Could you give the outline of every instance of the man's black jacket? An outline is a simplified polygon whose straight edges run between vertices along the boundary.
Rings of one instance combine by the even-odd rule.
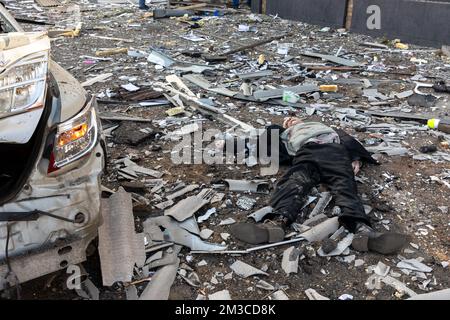
[[[379,164],[364,147],[360,142],[353,137],[348,134],[344,131],[340,129],[335,129],[340,139],[340,143],[345,146],[349,153],[351,159],[354,161],[358,160],[373,164]]]

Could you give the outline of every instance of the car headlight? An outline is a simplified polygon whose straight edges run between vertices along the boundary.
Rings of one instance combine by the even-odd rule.
[[[18,61],[0,75],[0,113],[14,112],[43,106],[45,95],[45,89],[48,66],[48,52],[46,51],[28,56]]]
[[[55,140],[52,157],[49,169],[50,173],[68,164],[81,158],[90,152],[94,148],[97,143],[98,137],[98,128],[96,111],[94,105],[94,100],[93,98],[89,104],[75,117],[65,122],[58,125]]]

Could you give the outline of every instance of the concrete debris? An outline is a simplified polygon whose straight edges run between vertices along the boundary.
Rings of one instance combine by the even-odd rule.
[[[270,295],[269,298],[272,300],[289,300],[289,298],[283,290],[278,290]]]
[[[181,250],[182,247],[178,245],[174,245],[176,246],[170,247],[163,253],[163,254],[162,258],[151,262],[147,265],[145,266],[149,268],[149,270],[162,267],[168,265],[176,263],[178,259],[178,255]]]
[[[205,240],[209,239],[211,237],[214,232],[213,230],[207,229],[202,229],[200,233],[200,237]]]
[[[181,228],[169,228],[164,231],[164,235],[166,240],[190,248],[191,250],[206,251],[220,251],[224,250],[228,247],[217,244],[209,243],[202,241],[200,237],[196,236]]]
[[[300,237],[308,241],[309,242],[313,242],[320,241],[326,238],[338,230],[339,226],[338,217],[335,217],[328,219],[313,227],[309,230],[301,234]]]
[[[258,101],[266,101],[270,99],[278,98],[282,97],[285,91],[289,91],[299,95],[301,94],[305,94],[317,91],[319,91],[319,87],[315,85],[300,85],[298,86],[285,88],[281,89],[263,90],[255,91],[253,95]]]
[[[182,222],[179,223],[179,227],[188,231],[196,235],[200,235],[200,230],[196,221],[194,217],[190,217],[192,218],[187,219]]]
[[[410,289],[402,282],[388,275],[388,276],[378,278],[384,283],[392,287],[398,291],[402,293],[405,293],[412,297],[413,296],[417,295],[414,291]]]
[[[242,196],[237,200],[236,204],[240,209],[245,210],[251,210],[256,203],[256,200],[248,197]]]
[[[238,275],[243,278],[245,278],[256,275],[268,275],[267,273],[262,271],[258,269],[239,260],[236,260],[230,267],[234,273]]]
[[[197,218],[198,223],[201,223],[209,219],[211,215],[215,214],[217,212],[216,208],[210,208],[212,209],[208,209],[205,214]]]
[[[255,221],[255,222],[259,222],[263,220],[264,218],[264,217],[273,212],[273,208],[269,206],[266,206],[256,211],[249,215],[248,216],[249,218],[253,218]]]
[[[224,181],[228,184],[229,188],[230,191],[237,192],[253,192],[255,193],[262,188],[269,186],[267,180],[254,180],[250,181],[240,180],[225,179]]]
[[[355,261],[356,256],[354,255],[350,255],[345,257],[344,256],[343,261],[350,264],[351,263]]]
[[[330,55],[326,55],[317,53],[309,52],[302,52],[301,54],[305,56],[314,57],[329,61],[338,64],[351,67],[357,67],[362,66],[362,64],[351,60],[341,58],[336,56]]]
[[[163,251],[158,251],[148,258],[147,259],[145,262],[145,265],[149,264],[154,261],[161,259],[163,256]]]
[[[363,92],[363,96],[368,98],[370,102],[381,100],[381,101],[385,101],[389,99],[390,98],[382,94],[376,89],[365,89]]]
[[[172,207],[168,209],[166,209],[164,213],[166,216],[170,216],[181,222],[191,217],[199,210],[204,206],[210,203],[214,192],[210,191],[206,193],[188,197],[180,201]]]
[[[208,295],[208,300],[232,300],[232,299],[228,290],[222,290]]]
[[[219,226],[228,225],[236,223],[236,221],[232,218],[226,218],[228,219],[222,220],[219,224]]]
[[[379,261],[375,268],[374,269],[374,273],[378,275],[383,277],[388,275],[389,271],[390,271],[390,267],[384,264],[383,262]]]
[[[224,276],[224,280],[231,280],[233,277],[233,272],[229,272],[231,273],[228,273]]]
[[[285,272],[285,273],[289,275],[291,273],[297,273],[298,271],[298,264],[299,260],[300,252],[296,247],[292,246],[285,250],[283,254],[282,261],[282,268]]]
[[[408,260],[403,260],[398,263],[397,262],[397,267],[403,269],[407,269],[417,271],[424,272],[428,273],[433,271],[433,269],[415,259],[406,259]]]
[[[180,223],[168,216],[158,216],[160,217],[150,218],[143,222],[143,226],[145,231],[151,235],[153,231],[159,238],[161,234],[161,228],[166,229],[172,229],[181,228],[193,234],[199,234],[200,232],[198,226],[193,218],[188,219],[184,222]],[[162,235],[163,239],[158,241],[164,241],[164,234]],[[158,231],[159,228],[159,233]]]
[[[118,163],[122,163],[126,166],[125,167],[119,170],[127,170],[126,172],[130,173],[136,177],[136,173],[138,173],[151,176],[156,178],[160,178],[165,174],[155,170],[149,169],[138,165],[132,161],[128,158],[124,158],[120,160],[119,159]]]
[[[196,265],[200,267],[208,265],[206,264],[208,263],[204,260],[201,261]]]
[[[91,280],[87,278],[87,279],[81,282],[80,284],[81,288],[79,289],[75,289],[76,293],[81,297],[88,300],[99,300],[99,289],[95,286]]]
[[[136,234],[135,229],[133,216],[131,195],[125,192],[123,188],[119,188],[119,190],[108,199],[102,199],[102,211],[103,223],[99,228],[99,253],[101,260],[101,265],[103,285],[110,286],[119,281],[126,282],[131,282],[133,271],[135,265],[143,266],[145,262],[145,255],[144,234]]]
[[[450,289],[445,289],[441,290],[428,293],[415,295],[407,299],[408,300],[450,300]]]
[[[180,261],[178,258],[175,263],[161,267],[153,276],[151,281],[146,287],[140,296],[138,300],[168,300],[170,292],[170,289],[176,277]]]
[[[90,86],[98,82],[102,82],[106,80],[112,76],[114,75],[111,73],[105,73],[92,78],[82,83],[81,85],[84,87]]]
[[[269,70],[261,70],[263,71],[245,73],[241,74],[237,74],[236,76],[240,79],[244,80],[260,78],[265,77],[269,77],[273,75],[273,71]]]
[[[322,193],[320,198],[318,202],[311,213],[310,214],[310,219],[323,212],[326,208],[330,202],[332,198],[332,196],[330,192],[325,192],[323,193]]]
[[[309,300],[330,300],[330,299],[326,297],[321,295],[315,290],[311,288],[310,288],[306,290],[305,289],[305,293]]]
[[[20,279],[35,277],[34,270],[41,268],[39,263],[21,263],[17,250],[33,251],[33,246],[79,234],[83,243],[82,255],[73,245],[71,252],[61,255],[54,249],[58,261],[43,255],[47,264],[56,270],[63,259],[75,265],[85,260],[85,236],[98,232],[103,286],[123,282],[126,290],[116,295],[129,300],[144,299],[168,299],[175,278],[190,290],[179,290],[174,297],[184,299],[231,299],[228,288],[236,299],[260,297],[263,289],[270,300],[297,299],[326,300],[342,293],[324,291],[321,280],[338,281],[357,299],[386,297],[387,285],[397,290],[392,298],[415,297],[425,299],[448,297],[448,290],[432,291],[449,287],[446,229],[449,211],[446,196],[450,187],[449,108],[450,55],[448,45],[438,50],[392,40],[379,43],[373,38],[330,26],[315,26],[274,16],[252,13],[242,0],[235,10],[222,3],[156,0],[147,2],[149,11],[141,11],[128,0],[56,1],[58,7],[43,7],[41,0],[2,0],[13,15],[32,22],[23,22],[27,33],[48,33],[51,38],[52,60],[48,67],[49,77],[55,79],[61,95],[61,111],[53,114],[59,122],[69,124],[87,105],[85,88],[98,104],[94,109],[99,124],[88,117],[88,134],[64,151],[71,153],[84,146],[85,138],[97,137],[98,145],[86,149],[79,161],[50,174],[50,180],[32,176],[18,198],[20,202],[0,205],[0,212],[26,211],[46,208],[56,215],[78,220],[81,212],[88,219],[76,225],[46,217],[31,222],[11,223],[11,267]],[[355,177],[364,209],[376,230],[409,230],[413,244],[398,256],[376,257],[372,254],[350,251],[353,235],[343,228],[339,219],[347,210],[327,183],[313,186],[297,209],[299,216],[281,242],[245,246],[229,237],[228,225],[250,218],[257,223],[279,218],[272,196],[290,166],[263,163],[259,147],[253,133],[282,123],[287,116],[297,117],[306,122],[320,121],[338,132],[342,144],[349,148],[362,147],[347,145],[341,129],[358,139],[380,164],[375,166],[354,163]],[[86,279],[78,293],[83,299],[97,299],[105,290]],[[301,262],[302,280],[292,289],[262,276],[295,277]],[[105,169],[100,181],[89,181],[87,174],[77,175],[94,162]],[[11,181],[12,160],[0,164],[0,189]],[[17,44],[13,41],[0,50],[6,62],[17,56]],[[0,113],[0,141],[9,130],[7,114]],[[102,195],[112,196],[99,202],[99,195],[89,185],[103,184]],[[82,85],[78,91],[75,79],[67,80],[60,67],[67,69]],[[246,145],[245,150],[231,150],[223,141]],[[87,189],[93,205],[84,205],[80,193]],[[354,280],[357,273],[371,275],[367,283]],[[5,239],[7,231],[0,221],[0,238]],[[0,144],[1,153],[8,153],[9,144]],[[0,264],[0,280],[8,267]],[[336,262],[342,264],[340,270],[331,268]],[[206,254],[215,254],[208,262],[204,260]],[[0,258],[5,251],[0,240]],[[418,295],[411,289],[423,291],[425,295]],[[100,156],[106,147],[108,156]],[[55,158],[63,156],[54,150]],[[344,294],[340,299],[354,298]]]
[[[179,272],[178,272],[183,279],[184,280],[190,285],[194,287],[201,287],[201,285],[202,285],[199,277],[197,273],[193,272],[189,272],[188,275],[183,275]]]
[[[230,235],[229,233],[220,233],[220,237],[225,241],[227,241],[229,239]]]
[[[165,197],[168,198],[166,199],[173,200],[185,194],[195,190],[200,186],[196,184],[194,184],[192,185],[187,186],[182,189],[171,194]]]
[[[336,248],[330,252],[326,253],[324,252],[323,248],[319,248],[318,253],[321,256],[335,256],[343,254],[349,247],[352,243],[354,236],[351,232],[342,239],[342,240],[338,242]]]
[[[275,289],[275,287],[269,283],[263,280],[259,280],[256,284],[255,286],[258,288],[269,291],[274,291]]]

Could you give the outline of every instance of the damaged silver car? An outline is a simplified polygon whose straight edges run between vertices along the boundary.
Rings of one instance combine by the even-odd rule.
[[[105,146],[99,120],[96,113],[96,100],[88,94],[74,77],[50,59],[50,38],[43,32],[25,32],[0,3],[0,289],[36,278],[86,260],[86,248],[97,235],[100,221],[101,174],[105,165]]]

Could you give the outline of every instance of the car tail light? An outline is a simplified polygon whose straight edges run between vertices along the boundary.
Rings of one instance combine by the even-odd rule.
[[[58,125],[52,155],[51,153],[50,163],[48,171],[50,173],[64,166],[81,158],[93,150],[97,142],[98,136],[98,128],[96,111],[92,99],[85,109],[72,119]]]

